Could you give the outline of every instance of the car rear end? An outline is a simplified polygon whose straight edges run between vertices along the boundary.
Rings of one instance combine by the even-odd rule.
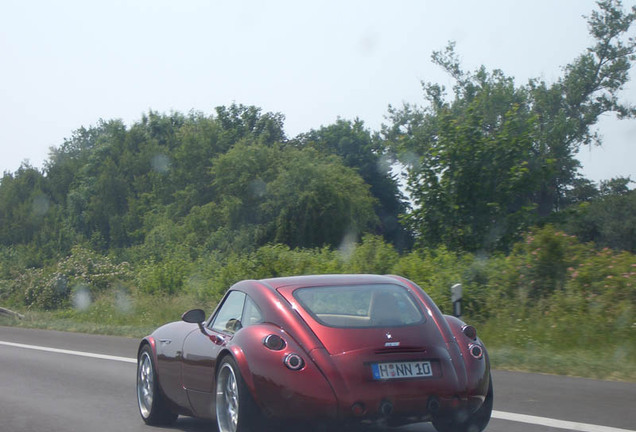
[[[431,420],[434,415],[456,409],[476,410],[483,401],[484,388],[475,389],[472,371],[468,370],[457,340],[445,319],[435,305],[406,284],[397,279],[370,276],[316,280],[304,286],[298,284],[278,287],[279,291],[308,325],[322,344],[309,353],[312,360],[321,370],[331,385],[338,401],[338,416],[344,420],[372,421],[382,419],[402,423]]]

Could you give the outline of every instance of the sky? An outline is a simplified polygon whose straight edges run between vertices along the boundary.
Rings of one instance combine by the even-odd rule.
[[[454,41],[465,70],[474,70],[483,64],[488,70],[500,69],[520,84],[537,77],[553,83],[562,73],[562,68],[592,44],[584,17],[597,7],[593,0],[460,0],[443,2],[438,0],[257,1],[171,0],[56,0],[1,0],[0,13],[0,173],[16,171],[24,160],[41,169],[52,147],[59,147],[75,130],[97,124],[101,120],[122,119],[129,127],[150,110],[162,113],[196,111],[212,116],[215,107],[235,103],[260,107],[263,111],[284,113],[287,137],[334,123],[338,119],[361,119],[371,131],[379,130],[386,119],[388,105],[424,104],[421,82],[449,83],[445,74],[431,62],[431,53]],[[603,147],[581,148],[582,175],[596,182],[618,176],[630,176],[636,181],[636,120],[617,121],[609,114],[599,122],[598,129],[604,139]],[[622,92],[623,101],[636,103],[636,78]],[[624,6],[632,6],[636,0],[624,0]]]

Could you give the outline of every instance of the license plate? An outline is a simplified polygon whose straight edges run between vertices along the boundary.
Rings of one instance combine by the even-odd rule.
[[[398,362],[376,363],[371,363],[373,378],[377,380],[408,378],[416,378],[433,376],[431,364],[429,361],[410,361],[408,362]]]

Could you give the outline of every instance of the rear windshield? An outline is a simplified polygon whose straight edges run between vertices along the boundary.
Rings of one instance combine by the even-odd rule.
[[[294,291],[294,296],[305,310],[315,319],[322,324],[330,327],[351,328],[380,327],[413,325],[424,321],[424,316],[421,311],[416,305],[415,300],[405,288],[390,284],[374,284],[372,285],[356,285],[300,288]]]

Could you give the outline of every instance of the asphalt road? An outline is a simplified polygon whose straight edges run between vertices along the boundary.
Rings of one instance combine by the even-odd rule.
[[[0,432],[44,432],[158,431],[164,429],[145,426],[139,416],[136,405],[135,384],[135,362],[137,340],[132,339],[5,327],[0,327]],[[529,432],[552,431],[615,432],[636,431],[636,383],[610,382],[534,374],[494,371],[495,405],[493,416],[487,432]],[[216,431],[212,423],[181,416],[175,426],[164,430],[191,432]],[[435,432],[431,424],[418,424],[391,430],[398,432]]]

